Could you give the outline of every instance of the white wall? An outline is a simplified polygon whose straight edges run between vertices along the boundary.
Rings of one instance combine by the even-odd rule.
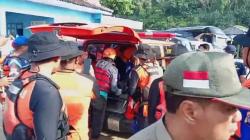
[[[6,16],[5,11],[0,9],[0,35],[6,35]]]
[[[101,24],[108,25],[117,25],[126,26],[131,28],[140,30],[143,29],[143,22],[136,21],[127,19],[113,17],[109,16],[105,16],[103,15],[101,19]]]

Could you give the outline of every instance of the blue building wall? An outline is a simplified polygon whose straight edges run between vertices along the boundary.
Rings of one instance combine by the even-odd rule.
[[[15,24],[22,23],[23,27],[24,27],[23,32],[24,30],[24,36],[30,36],[31,34],[29,30],[29,29],[25,28],[31,26],[31,22],[34,21],[45,21],[46,23],[47,24],[55,22],[53,18],[45,17],[36,16],[21,14],[8,12],[6,13],[7,23],[7,27],[8,29],[8,24]]]
[[[0,10],[2,6],[3,6],[8,9],[8,8],[12,9],[12,8],[20,10],[20,12],[23,10],[30,11],[34,11],[34,13],[43,11],[41,12],[46,13],[47,13],[48,17],[50,14],[51,16],[62,15],[74,17],[76,17],[83,20],[84,21],[89,21],[95,23],[99,23],[100,21],[100,19],[96,19],[92,17],[94,17],[97,15],[102,15],[99,13],[93,14],[91,13],[76,11],[64,8],[53,6],[36,3],[31,2],[23,0],[0,0]],[[33,13],[29,13],[32,14],[34,14]]]
[[[7,23],[19,22],[20,24],[20,20],[23,24],[25,28],[26,27],[30,26],[30,22],[33,21],[45,21],[49,23],[58,21],[58,18],[58,17],[62,17],[59,21],[63,23],[63,18],[64,16],[67,22],[69,21],[71,17],[79,22],[100,23],[101,21],[101,13],[91,13],[78,11],[65,8],[64,8],[37,3],[34,3],[29,1],[23,0],[0,0],[0,13],[2,9],[2,11],[6,11],[6,17]],[[35,14],[42,13],[42,17]],[[28,31],[25,31],[25,35],[29,35]],[[19,14],[18,11],[20,11],[20,13],[26,13],[24,14]],[[70,21],[73,22],[75,21]]]

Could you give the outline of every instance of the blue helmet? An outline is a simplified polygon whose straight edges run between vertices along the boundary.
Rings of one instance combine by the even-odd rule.
[[[13,42],[12,45],[15,49],[16,48],[23,46],[27,46],[28,44],[28,38],[27,38],[23,36],[21,36],[17,37]]]
[[[227,45],[225,49],[224,47],[224,51],[227,53],[235,55],[237,52],[237,50],[235,46],[233,45],[228,45],[228,47]]]

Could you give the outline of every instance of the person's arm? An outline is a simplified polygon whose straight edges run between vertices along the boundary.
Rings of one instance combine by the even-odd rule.
[[[121,88],[120,90],[117,85],[118,85],[118,70],[113,66],[111,67],[110,67],[109,71],[111,75],[111,91],[117,94],[117,95],[121,94],[122,90],[121,92]]]
[[[128,86],[129,95],[131,95],[131,96],[135,94],[137,86],[139,79],[139,77],[137,73],[135,72],[137,71],[132,70],[130,76]]]
[[[149,124],[151,124],[155,122],[156,120],[155,116],[156,110],[157,105],[159,104],[160,96],[159,83],[161,80],[162,79],[158,79],[154,81],[151,86],[149,92],[148,102],[149,106],[149,114],[148,118]]]
[[[0,47],[1,47],[5,46],[9,39],[4,37],[1,37],[0,35]]]
[[[34,112],[33,116],[34,120],[33,119],[34,127],[34,133],[35,131],[36,140],[56,140],[57,136],[57,130],[60,112],[61,112],[62,104],[62,100],[59,93],[57,89],[46,81],[42,80],[37,80],[37,81],[32,94],[30,104],[30,109]]]
[[[246,69],[243,63],[241,63],[239,73],[239,78],[241,83],[244,83],[245,82],[247,73],[246,74]]]

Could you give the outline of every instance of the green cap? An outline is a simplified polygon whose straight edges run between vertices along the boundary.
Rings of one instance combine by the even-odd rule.
[[[228,54],[219,52],[192,52],[181,55],[173,60],[167,69],[164,75],[164,80],[167,91],[176,91],[170,93],[182,96],[194,97],[203,98],[209,98],[229,104],[242,108],[250,108],[250,90],[242,88],[235,68],[234,61],[232,56]]]

